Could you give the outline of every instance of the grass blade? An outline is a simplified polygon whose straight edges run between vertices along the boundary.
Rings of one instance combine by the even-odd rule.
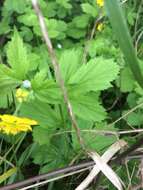
[[[17,168],[15,167],[10,169],[0,176],[0,183],[4,182],[5,180],[17,172]]]
[[[143,89],[143,77],[141,73],[141,71],[139,67],[139,62],[134,49],[131,37],[124,14],[123,13],[121,5],[119,1],[120,0],[105,0],[105,6],[107,14],[109,18],[114,31],[119,44],[122,51],[124,55],[125,59],[131,70],[136,80]]]

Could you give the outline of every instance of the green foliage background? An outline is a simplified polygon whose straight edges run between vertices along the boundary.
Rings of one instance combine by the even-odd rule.
[[[142,116],[143,112],[142,107],[132,113],[122,121],[109,127],[109,124],[138,104],[142,103],[143,90],[136,81],[129,65],[125,61],[126,53],[130,56],[126,51],[129,43],[125,42],[126,46],[121,52],[124,43],[119,45],[115,39],[123,37],[118,35],[119,29],[114,33],[107,17],[108,16],[106,9],[98,7],[96,1],[86,0],[77,0],[73,1],[67,0],[54,0],[49,1],[39,0],[39,2],[57,57],[59,61],[59,65],[78,124],[87,147],[95,150],[101,153],[111,144],[117,140],[117,136],[101,135],[89,132],[84,132],[84,130],[110,130],[114,131],[123,130],[127,130],[131,128],[142,128],[143,122]],[[4,0],[0,8],[1,19],[0,26],[0,110],[1,114],[7,113],[12,114],[18,105],[15,95],[16,88],[25,88],[30,94],[28,100],[22,103],[18,115],[38,120],[38,125],[33,128],[32,134],[27,134],[23,139],[23,134],[12,137],[1,134],[1,156],[7,155],[6,158],[16,165],[18,169],[17,173],[6,181],[5,184],[26,178],[27,174],[26,168],[33,164],[33,169],[31,175],[45,172],[68,165],[78,154],[80,159],[84,158],[83,153],[78,143],[74,132],[69,133],[72,129],[71,123],[66,109],[61,91],[54,77],[53,69],[49,55],[44,44],[37,17],[29,0]],[[142,59],[143,55],[141,39],[136,44],[140,30],[142,30],[142,15],[137,21],[137,18],[140,2],[130,0],[122,6],[125,14],[130,33],[136,46],[137,54],[138,68],[143,74]],[[103,23],[103,27],[102,31],[98,31],[95,27],[95,21],[102,16],[102,20],[98,21]],[[1,162],[1,172],[5,171],[10,167]],[[134,142],[136,137],[123,137],[130,142]],[[32,83],[30,88],[25,87],[25,81]],[[22,140],[20,148],[18,147],[19,143],[16,143],[20,136]],[[110,186],[107,181],[102,181],[109,188]],[[14,143],[10,153],[7,153]],[[90,36],[95,29],[94,36]],[[61,188],[65,187],[60,182]],[[68,189],[74,188],[69,185]],[[113,104],[117,99],[117,104]],[[124,178],[124,173],[120,175]],[[135,178],[133,183],[137,183]],[[124,39],[124,32],[122,34]],[[126,182],[128,185],[128,178]]]

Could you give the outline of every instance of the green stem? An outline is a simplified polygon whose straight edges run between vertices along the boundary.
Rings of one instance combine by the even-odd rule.
[[[52,182],[50,182],[48,188],[48,190],[52,190],[54,185],[54,181]]]
[[[59,109],[61,117],[63,124],[63,128],[66,128],[65,121],[62,109],[62,107],[63,106],[59,105]]]
[[[20,102],[17,106],[15,111],[13,115],[15,115],[15,117],[18,113],[22,105],[22,102]]]
[[[13,159],[18,150],[26,136],[27,133],[23,133],[25,134],[22,134],[22,138],[21,135],[19,139],[20,139],[20,140],[17,145],[14,151],[12,156],[11,157],[9,161],[11,162]]]

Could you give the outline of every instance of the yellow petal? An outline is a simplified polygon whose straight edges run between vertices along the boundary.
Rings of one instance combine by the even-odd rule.
[[[104,30],[103,29],[103,23],[99,23],[97,26],[97,30],[100,31]]]
[[[32,129],[30,125],[22,125],[18,127],[19,132],[20,131],[24,131],[24,132],[28,131],[32,131]]]
[[[97,4],[101,7],[105,6],[104,5],[104,0],[97,0]]]
[[[19,132],[18,131],[16,127],[13,127],[9,125],[8,127],[8,125],[3,128],[3,132],[7,134],[8,136],[10,134],[15,135]]]
[[[1,120],[5,122],[12,123],[16,122],[17,118],[18,117],[11,115],[5,114],[0,116]]]
[[[24,124],[33,125],[37,125],[39,123],[36,121],[31,119],[25,118],[18,118],[16,123],[19,124]]]
[[[9,135],[9,134],[16,135],[18,133],[23,132],[32,131],[31,125],[37,125],[37,121],[30,119],[26,118],[22,118],[11,115],[4,114],[6,115],[0,115],[0,120],[1,118],[0,125],[0,131],[1,131]]]
[[[16,93],[16,97],[19,102],[21,102],[26,101],[29,94],[30,93],[26,90],[22,89],[18,88],[20,89],[17,89]]]
[[[16,93],[16,97],[18,97],[22,95],[22,89],[18,88],[20,89],[17,89]]]

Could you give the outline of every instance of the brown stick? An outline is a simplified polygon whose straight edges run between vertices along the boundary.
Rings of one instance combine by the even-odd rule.
[[[58,82],[60,87],[63,94],[64,100],[67,107],[68,112],[72,123],[72,125],[76,132],[78,140],[82,148],[85,149],[84,141],[83,140],[80,133],[80,129],[78,127],[73,111],[68,95],[66,88],[64,84],[64,82],[61,75],[59,64],[54,51],[51,41],[49,37],[48,31],[45,24],[44,18],[38,4],[37,0],[32,0],[33,7],[36,13],[39,20],[39,22],[42,34],[48,50],[50,55],[51,59],[55,74],[56,81]]]
[[[38,176],[32,177],[26,180],[21,181],[13,184],[7,185],[3,187],[0,187],[0,190],[13,190],[28,186],[30,184],[32,184],[38,181],[43,181],[41,180],[49,179],[56,176],[68,173],[69,172],[76,171],[80,170],[84,168],[87,168],[87,170],[95,164],[93,161],[90,161],[90,162],[79,164],[72,166],[67,167],[55,170],[46,174],[43,174]]]
[[[71,172],[80,170],[86,168],[88,171],[90,167],[91,169],[95,164],[95,162],[93,161],[89,161],[84,163],[83,163],[71,166],[70,166],[63,168],[58,169],[45,174],[43,174],[38,176],[32,177],[26,180],[21,181],[13,184],[7,185],[3,187],[0,187],[0,190],[13,190],[28,186],[28,185],[38,182],[36,181],[40,181],[53,178],[57,176]],[[139,155],[135,158],[135,156],[132,157],[132,156],[127,157],[127,159],[131,160],[133,159],[141,159],[143,155],[142,156],[142,152],[141,151],[140,155]],[[115,160],[111,161],[111,163],[116,164]],[[120,161],[121,163],[123,158],[124,159],[126,159],[122,157]],[[117,165],[119,163],[118,161]],[[118,155],[117,158],[118,160]]]
[[[135,151],[135,150],[143,145],[143,135],[141,135],[141,137],[130,147],[122,153],[119,155],[118,155],[114,161],[114,163],[119,163],[125,159],[128,155]]]

